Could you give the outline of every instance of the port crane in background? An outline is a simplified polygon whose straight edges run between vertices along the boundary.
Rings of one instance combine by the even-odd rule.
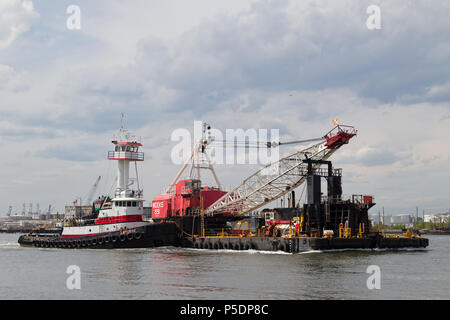
[[[301,185],[306,181],[308,174],[317,169],[337,150],[343,145],[348,143],[351,138],[357,134],[357,130],[353,126],[337,125],[330,131],[321,138],[290,142],[286,143],[279,143],[278,145],[320,140],[320,142],[281,159],[274,163],[268,165],[242,181],[240,184],[224,195],[208,207],[205,211],[206,215],[210,215],[228,213],[235,215],[245,215],[285,195]],[[276,144],[266,145],[270,147],[276,146]],[[275,172],[275,174],[270,174],[270,172]]]
[[[101,179],[101,176],[99,176],[96,180],[90,191],[85,198],[87,199],[86,201],[86,205],[90,205],[93,203],[91,203],[93,199],[95,192],[96,191],[98,186]],[[81,202],[80,205],[82,205]]]

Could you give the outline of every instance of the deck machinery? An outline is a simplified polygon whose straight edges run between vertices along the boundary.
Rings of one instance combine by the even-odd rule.
[[[304,216],[305,225],[304,228],[306,234],[315,234],[319,236],[324,236],[324,230],[333,231],[332,235],[343,235],[343,229],[351,235],[367,236],[369,232],[369,227],[368,210],[375,205],[373,202],[373,196],[363,195],[353,195],[351,199],[342,199],[342,169],[333,169],[331,161],[315,160],[308,159],[303,161],[307,164],[307,202],[304,204],[300,214]],[[327,196],[322,196],[321,187],[321,178],[327,179]],[[327,165],[327,168],[322,168],[312,169],[313,164]]]
[[[333,169],[332,162],[327,159],[339,148],[350,141],[357,133],[354,127],[338,125],[323,137],[320,142],[281,159],[253,174],[232,190],[222,195],[216,194],[217,199],[214,203],[200,206],[200,211],[190,215],[183,215],[172,220],[183,232],[181,246],[212,249],[232,249],[280,250],[290,252],[297,252],[315,249],[380,248],[425,247],[429,241],[409,232],[400,238],[386,238],[379,232],[370,232],[368,210],[375,205],[373,195],[353,195],[349,200],[342,197],[342,169]],[[290,208],[265,209],[259,212],[255,211],[286,195],[290,196]],[[306,183],[307,200],[301,208],[295,205],[295,189]],[[271,166],[277,167],[276,174],[267,174],[266,169]],[[322,192],[322,177],[327,183],[326,197]]]

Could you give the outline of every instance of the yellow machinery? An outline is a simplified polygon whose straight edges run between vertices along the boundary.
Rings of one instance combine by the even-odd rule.
[[[344,231],[344,237],[347,238],[351,238],[351,228],[345,228]]]
[[[351,228],[345,228],[342,223],[339,226],[339,238],[351,238]]]
[[[361,223],[359,225],[359,231],[357,237],[358,238],[362,238],[364,233],[364,225],[365,224]]]
[[[299,217],[293,217],[291,223],[294,229],[293,236],[299,237],[300,235],[303,231],[304,218],[303,214]],[[298,223],[298,229],[295,227]],[[292,233],[291,231],[291,235],[292,237]]]
[[[201,237],[205,237],[205,226],[204,209],[204,205],[203,198],[200,192],[201,211]]]

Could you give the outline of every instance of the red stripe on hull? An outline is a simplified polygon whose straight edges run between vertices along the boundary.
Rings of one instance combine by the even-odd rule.
[[[95,223],[98,225],[101,224],[122,223],[127,222],[142,222],[142,216],[140,215],[126,215],[128,216],[108,217],[102,218],[98,218]]]
[[[89,234],[73,235],[62,235],[60,236],[64,238],[69,237],[87,237],[97,235],[106,234],[111,232],[105,232],[103,233],[95,233]]]

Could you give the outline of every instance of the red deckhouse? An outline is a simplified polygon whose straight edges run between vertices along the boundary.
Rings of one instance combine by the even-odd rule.
[[[202,137],[196,143],[193,148],[191,155],[187,160],[164,194],[156,196],[152,202],[152,219],[163,219],[180,216],[188,216],[200,214],[201,209],[206,209],[217,200],[227,193],[221,189],[220,183],[216,175],[206,151],[207,146],[213,141],[210,132],[211,128],[207,123],[202,123]],[[209,170],[212,174],[217,185],[216,187],[209,186],[201,187],[200,170]],[[190,163],[191,167],[189,178],[180,180],[179,179]]]

